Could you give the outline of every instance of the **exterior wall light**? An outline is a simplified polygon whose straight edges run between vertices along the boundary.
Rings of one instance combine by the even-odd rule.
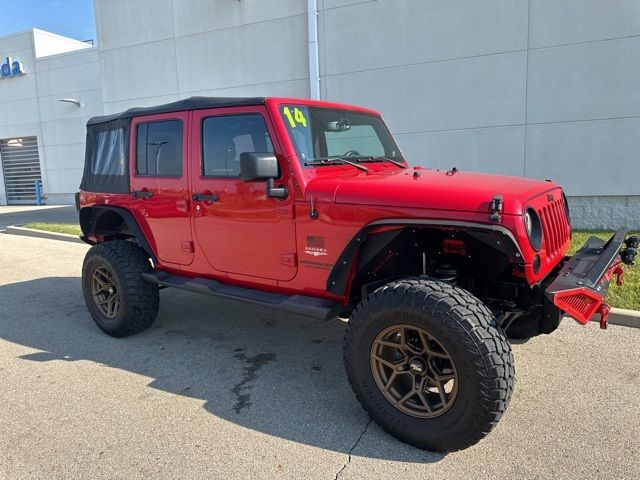
[[[63,102],[72,103],[76,105],[79,109],[82,105],[82,104],[79,100],[72,98],[62,98],[64,99],[60,99],[57,101]]]

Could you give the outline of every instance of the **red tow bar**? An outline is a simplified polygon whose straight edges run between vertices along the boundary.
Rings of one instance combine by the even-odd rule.
[[[608,319],[611,307],[607,304],[606,303],[602,303],[597,311],[600,315],[600,328],[604,330],[605,329],[607,329],[608,323]]]
[[[611,308],[609,304],[602,303],[596,312],[600,314],[600,329],[607,329],[608,323],[608,319],[610,312]],[[618,286],[622,286],[623,284],[624,269],[619,264],[613,268],[609,277],[610,279],[614,274],[616,277],[616,282]]]
[[[606,280],[610,280],[615,274],[616,278],[616,282],[618,286],[622,286],[623,282],[624,270],[620,264],[622,262],[616,262],[609,270],[605,276]],[[611,307],[606,303],[602,303],[596,312],[600,314],[600,329],[607,329],[608,323],[608,318],[610,313]]]

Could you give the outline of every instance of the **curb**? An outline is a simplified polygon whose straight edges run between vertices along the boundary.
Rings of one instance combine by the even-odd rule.
[[[25,236],[39,238],[57,240],[85,244],[78,236],[69,234],[51,232],[15,226],[6,226],[6,234],[20,235]]]
[[[640,328],[640,311],[630,310],[618,308],[611,308],[608,320],[608,324],[633,328]],[[600,323],[600,315],[596,313],[590,321]],[[570,315],[565,314],[562,320],[571,320],[576,321]]]
[[[629,310],[625,309],[616,308],[612,308],[610,312],[609,317],[608,323],[613,325],[617,325],[635,328],[640,328],[640,311]],[[599,317],[595,321],[599,321]]]

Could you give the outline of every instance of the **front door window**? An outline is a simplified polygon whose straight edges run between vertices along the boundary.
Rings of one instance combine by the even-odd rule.
[[[262,113],[254,111],[225,113],[218,110],[196,112],[194,123],[201,125],[201,135],[198,140],[201,150],[199,156],[194,155],[193,172],[193,193],[202,196],[203,200],[194,201],[194,229],[197,241],[209,263],[215,270],[229,274],[275,280],[289,280],[295,276],[297,269],[295,235],[295,224],[293,216],[293,196],[283,200],[266,196],[266,185],[264,181],[245,182],[240,179],[240,154],[254,152],[279,154],[268,125],[268,121]],[[288,172],[283,171],[282,177],[276,181],[284,185],[288,184]]]
[[[273,147],[263,117],[259,114],[235,115],[208,117],[203,120],[202,135],[203,163],[203,175],[210,177],[229,177],[240,178],[240,154],[247,152],[266,152],[273,153]]]

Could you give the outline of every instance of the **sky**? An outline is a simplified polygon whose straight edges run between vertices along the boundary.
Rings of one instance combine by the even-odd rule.
[[[31,28],[37,28],[79,40],[96,40],[95,25],[92,0],[0,0],[0,36],[27,30]]]

